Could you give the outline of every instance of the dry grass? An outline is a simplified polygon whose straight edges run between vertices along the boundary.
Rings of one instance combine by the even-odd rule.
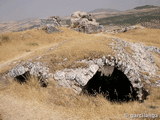
[[[129,120],[123,114],[138,114],[142,113],[155,114],[160,114],[160,88],[153,88],[150,95],[148,100],[141,104],[137,102],[121,103],[123,104],[116,103],[112,103],[103,98],[101,95],[94,97],[83,95],[77,95],[70,90],[66,88],[58,87],[54,81],[55,80],[50,80],[50,85],[46,88],[41,88],[38,83],[36,79],[31,79],[27,84],[21,85],[13,81],[9,82],[10,84],[6,86],[0,84],[0,87],[3,86],[3,89],[0,89],[0,118],[9,119],[15,120],[20,119],[31,119],[33,120],[42,119],[46,120],[51,119],[55,119],[86,120],[90,119],[91,120]],[[25,59],[31,58],[37,56],[42,56],[44,57],[40,60],[49,64],[52,71],[65,68],[86,67],[86,64],[74,63],[76,60],[98,58],[104,55],[114,54],[109,45],[112,37],[117,37],[134,42],[141,42],[145,44],[160,47],[160,42],[159,37],[160,31],[155,29],[143,29],[133,30],[126,33],[121,33],[117,35],[106,35],[102,36],[94,35],[89,35],[81,33],[76,32],[72,30],[65,28],[61,28],[62,32],[58,33],[48,34],[43,31],[39,30],[31,30],[22,32],[12,33],[4,33],[3,35],[9,37],[8,41],[3,43],[0,47],[0,62],[12,59],[13,58],[26,53]],[[159,55],[155,55],[156,62],[159,66]],[[127,52],[132,52],[129,48],[125,48],[129,51]],[[33,51],[32,55],[26,54],[32,52]]]
[[[142,29],[138,29],[129,31],[125,33],[120,33],[114,36],[119,37],[128,41],[134,42],[143,43],[149,46],[153,46],[160,47],[160,29],[151,29],[146,28]]]
[[[19,55],[24,54],[27,52],[29,52],[38,48],[50,45],[52,42],[52,44],[60,41],[64,39],[55,39],[55,37],[59,35],[59,33],[51,34],[47,34],[44,32],[40,30],[32,30],[28,31],[20,32],[4,33],[3,36],[8,36],[9,38],[9,42],[4,42],[0,47],[0,54],[1,56],[0,61],[4,61],[15,57]]]
[[[93,97],[84,95],[80,95],[80,96],[75,94],[70,90],[66,88],[63,88],[56,86],[56,83],[52,81],[49,86],[48,88],[43,88],[39,87],[39,86],[35,79],[33,79],[27,84],[21,85],[15,82],[11,82],[11,83],[5,90],[1,90],[0,93],[1,98],[9,97],[7,98],[9,99],[14,98],[12,99],[13,101],[20,100],[18,101],[23,101],[23,104],[20,103],[19,106],[13,106],[18,108],[17,109],[21,106],[21,107],[25,107],[26,103],[31,103],[27,105],[29,105],[35,103],[34,106],[29,106],[32,108],[28,108],[28,109],[35,108],[37,112],[33,113],[23,113],[23,110],[21,111],[17,114],[16,109],[13,112],[11,108],[11,111],[13,116],[10,117],[12,117],[16,116],[16,118],[21,117],[19,118],[27,119],[20,116],[23,114],[31,114],[29,119],[31,119],[35,117],[33,116],[39,115],[39,119],[41,119],[42,115],[38,114],[43,112],[39,107],[43,107],[48,111],[47,115],[44,112],[43,118],[47,120],[51,117],[50,116],[46,116],[48,115],[54,115],[54,113],[60,115],[58,119],[82,120],[115,120],[126,120],[130,119],[123,116],[126,114],[140,114],[144,113],[153,114],[159,114],[160,116],[160,96],[159,91],[160,93],[160,88],[156,88],[152,89],[153,95],[152,93],[148,100],[143,103],[134,102],[124,103],[112,103],[108,101],[100,95],[96,97]],[[7,115],[10,115],[10,113],[5,111],[2,115],[5,119]],[[3,103],[3,99],[0,99],[0,102]],[[6,104],[10,105],[10,102]],[[6,106],[1,105],[5,108]],[[0,110],[2,109],[1,107]]]
[[[90,59],[97,58],[108,55],[109,54],[113,55],[113,52],[109,44],[113,41],[112,40],[103,36],[99,36],[91,35],[80,33],[70,30],[68,30],[68,35],[70,39],[66,41],[61,45],[58,46],[57,49],[52,50],[45,54],[41,60],[42,61],[50,64],[50,68],[53,70],[55,70],[67,68],[75,68],[75,66],[80,66],[75,63],[75,61],[76,61],[84,59]],[[84,66],[86,65],[81,65]]]
[[[74,61],[81,59],[87,58],[91,58],[101,56],[108,54],[113,54],[113,52],[109,46],[111,40],[104,37],[85,34],[81,33],[65,28],[62,28],[60,29],[64,32],[49,34],[45,32],[40,30],[35,30],[37,29],[27,31],[19,32],[14,33],[14,32],[10,33],[6,33],[3,35],[9,36],[10,40],[10,41],[0,46],[0,53],[1,57],[0,58],[0,62],[3,63],[7,60],[10,62],[15,59],[17,60],[21,60],[33,58],[40,55],[40,56],[44,56],[44,59],[41,60],[44,62],[51,63],[54,69],[57,65],[57,62],[61,62],[62,59],[68,58],[67,62],[63,68],[68,66],[69,68]]]

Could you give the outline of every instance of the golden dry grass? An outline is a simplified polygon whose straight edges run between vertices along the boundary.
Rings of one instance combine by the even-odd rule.
[[[64,119],[77,120],[128,120],[131,118],[126,118],[123,114],[139,114],[143,113],[154,114],[160,114],[160,88],[153,88],[150,95],[148,100],[141,104],[137,102],[121,103],[123,104],[116,103],[112,103],[103,98],[101,95],[94,97],[83,95],[77,95],[69,89],[56,86],[56,83],[51,80],[49,86],[46,88],[41,88],[38,83],[36,79],[31,79],[27,84],[21,85],[15,82],[11,81],[9,85],[5,86],[2,84],[0,84],[0,93],[0,118],[16,120],[19,119],[31,119],[33,120],[42,119],[46,120],[51,119],[55,119],[62,120]],[[27,55],[22,57],[27,60],[36,56],[42,56],[44,57],[40,60],[49,64],[52,71],[69,67],[85,67],[85,64],[73,64],[76,60],[97,58],[105,55],[114,54],[109,45],[112,42],[111,37],[119,37],[125,40],[136,42],[141,42],[147,45],[160,46],[160,42],[159,38],[160,30],[152,29],[139,29],[130,31],[125,33],[121,33],[116,35],[89,35],[81,33],[76,32],[72,30],[65,28],[61,28],[62,32],[58,33],[48,34],[43,31],[39,30],[32,30],[14,33],[5,33],[0,36],[7,36],[8,40],[4,42],[1,38],[0,53],[0,62],[4,61],[9,60],[15,57],[17,58],[25,54]],[[159,55],[155,54],[156,63],[159,65]],[[128,48],[126,49],[132,53],[132,51]],[[49,48],[53,48],[49,50]]]
[[[103,97],[100,95],[96,97],[93,97],[84,95],[80,95],[80,96],[75,94],[70,90],[66,88],[63,88],[56,86],[55,82],[51,82],[51,83],[48,88],[40,88],[35,79],[32,79],[29,83],[22,85],[19,84],[15,82],[11,82],[11,84],[3,90],[0,91],[0,96],[3,97],[8,97],[8,99],[15,100],[23,101],[23,104],[19,104],[20,106],[17,106],[17,110],[21,105],[21,107],[25,107],[26,103],[29,107],[33,107],[37,110],[36,111],[35,113],[31,113],[29,120],[30,119],[34,118],[34,116],[39,115],[39,119],[44,118],[44,120],[49,120],[47,119],[51,116],[47,116],[48,115],[55,115],[55,112],[58,117],[58,120],[62,119],[79,120],[128,120],[131,118],[127,118],[126,119],[125,114],[129,115],[134,114],[159,114],[160,116],[160,88],[156,88],[152,89],[153,95],[152,93],[148,100],[143,103],[134,102],[124,103],[112,103],[108,101]],[[14,116],[10,116],[12,117],[16,116],[17,118],[23,114],[28,114],[30,114],[27,112],[28,113],[23,113],[23,109],[21,112],[20,110],[18,114],[16,113],[18,112],[10,110],[11,113],[12,111]],[[38,113],[43,113],[39,107],[43,107],[42,106],[48,111],[47,115],[45,113],[45,111],[43,116]],[[10,113],[3,112],[5,113],[1,116],[5,118],[8,115],[10,115]],[[0,102],[3,103],[3,99],[0,99]],[[34,107],[29,105],[34,104]],[[20,117],[25,120],[26,118]],[[10,102],[6,104],[10,105]],[[3,106],[4,108],[7,106]],[[27,108],[30,109],[32,108]]]
[[[110,46],[109,45],[112,41],[113,40],[103,37],[99,36],[89,35],[81,33],[73,32],[73,31],[68,35],[72,35],[70,36],[74,37],[66,42],[65,42],[56,49],[54,50],[52,50],[46,54],[44,56],[42,60],[44,62],[46,62],[50,64],[51,69],[55,70],[74,67],[75,66],[77,66],[75,62],[76,61],[84,59],[90,59],[97,58],[108,55],[109,54],[113,54],[113,52]],[[68,59],[67,60],[62,63],[62,62],[64,59]]]
[[[160,48],[160,29],[152,29],[146,28],[142,29],[137,29],[129,31],[125,33],[120,33],[114,36],[119,37],[125,40],[133,42],[141,43],[145,44],[149,46],[155,46]]]
[[[3,63],[7,61],[5,60],[9,60],[9,62],[14,62],[12,61],[16,59],[20,60],[33,58],[36,56],[43,56],[44,54],[44,58],[42,61],[47,63],[51,62],[51,66],[53,62],[54,63],[57,63],[54,61],[59,61],[63,58],[68,58],[68,60],[66,66],[71,66],[69,65],[73,63],[73,61],[86,58],[90,56],[91,57],[95,57],[102,56],[108,54],[113,54],[113,52],[109,46],[108,44],[111,43],[111,39],[108,39],[104,37],[85,34],[74,31],[67,28],[59,28],[63,31],[59,33],[48,34],[41,30],[35,30],[37,29],[31,30],[27,30],[29,31],[7,33],[3,34],[3,36],[7,36],[10,38],[9,41],[3,43],[0,47],[0,57],[1,55],[0,62]],[[47,49],[52,48],[49,50]]]
[[[1,56],[0,61],[4,61],[15,57],[18,55],[23,54],[27,52],[29,52],[33,50],[41,47],[50,45],[52,42],[52,44],[60,41],[63,40],[63,37],[60,37],[56,39],[55,40],[56,36],[60,36],[59,33],[51,34],[47,34],[43,31],[39,30],[30,30],[28,31],[18,32],[4,33],[0,36],[6,36],[10,39],[6,42],[3,42],[2,40],[0,47],[0,54]]]

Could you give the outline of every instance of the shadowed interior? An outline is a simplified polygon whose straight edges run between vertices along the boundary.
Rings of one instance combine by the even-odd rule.
[[[27,72],[26,72],[23,74],[15,77],[15,80],[21,84],[27,82],[28,78],[29,80],[30,74],[28,70]]]
[[[28,71],[23,74],[15,77],[15,80],[21,84],[26,83],[30,78],[31,80],[31,76],[29,71]],[[44,80],[42,76],[37,76],[37,80],[38,80],[42,88],[43,87],[47,87],[48,83],[48,82]],[[32,77],[33,77],[33,76],[32,75]],[[36,78],[35,77],[35,79],[36,79]]]
[[[92,77],[84,87],[82,91],[87,94],[92,95],[103,94],[108,100],[113,101],[123,102],[124,101],[132,101],[137,99],[137,95],[136,92],[133,87],[126,75],[121,71],[116,68],[109,66],[106,67],[101,70],[98,70],[94,76]]]

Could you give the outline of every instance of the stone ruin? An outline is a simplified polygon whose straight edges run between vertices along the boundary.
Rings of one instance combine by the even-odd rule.
[[[32,75],[37,77],[42,87],[47,87],[49,78],[54,78],[57,82],[59,86],[67,87],[79,94],[81,93],[93,95],[99,94],[103,94],[108,100],[113,101],[121,101],[119,102],[126,101],[137,100],[142,102],[146,99],[149,94],[149,90],[147,86],[151,86],[150,78],[154,77],[158,77],[155,72],[159,69],[158,68],[155,63],[151,52],[155,52],[160,54],[160,49],[155,47],[144,46],[143,44],[132,43],[124,41],[120,39],[113,39],[114,43],[113,41],[110,45],[114,51],[116,55],[108,55],[101,58],[93,59],[87,59],[74,62],[77,63],[84,63],[88,65],[88,67],[82,68],[81,67],[72,69],[68,68],[61,70],[57,71],[54,73],[50,73],[48,67],[42,63],[38,62],[24,62],[18,65],[9,71],[7,75],[8,76],[13,78],[22,84],[28,80],[28,76]],[[125,48],[131,48],[129,50]]]
[[[142,102],[142,101],[146,99],[149,94],[149,89],[146,87],[151,85],[150,78],[154,76],[159,77],[155,75],[158,68],[155,64],[154,59],[151,54],[152,51],[159,53],[159,52],[158,48],[153,49],[151,46],[149,50],[149,48],[141,44],[132,43],[124,41],[120,39],[113,39],[114,43],[111,45],[116,54],[115,56],[108,55],[98,59],[77,61],[78,62],[89,64],[87,68],[68,69],[60,70],[62,71],[58,71],[54,74],[54,78],[58,83],[59,85],[71,88],[72,89],[76,92],[79,93],[85,93],[93,95],[95,95],[99,93],[103,94],[106,98],[112,101],[124,101],[137,100]],[[128,52],[125,48],[126,47],[130,47],[130,49],[134,52],[132,53]],[[146,74],[143,73],[148,73]]]
[[[85,12],[76,11],[78,12],[74,12],[71,16],[71,28],[72,28],[77,31],[87,33],[95,33],[103,31],[103,27],[101,24],[100,26],[98,22],[96,22],[96,21],[92,16],[92,15]]]
[[[15,79],[15,80],[21,84],[22,84],[28,81],[31,77],[35,77],[39,79],[38,80],[41,86],[43,87],[47,87],[48,83],[48,79],[52,77],[53,76],[50,72],[49,74],[49,68],[42,64],[43,63],[37,62],[23,62],[21,63],[9,71],[7,75],[6,76],[6,77],[10,77]]]
[[[46,19],[41,19],[41,22],[42,30],[46,31],[48,33],[59,32],[61,31],[56,28],[61,26],[61,21],[60,17],[56,16],[51,16],[53,17],[50,17]]]

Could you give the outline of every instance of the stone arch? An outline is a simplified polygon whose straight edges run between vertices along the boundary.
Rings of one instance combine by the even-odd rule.
[[[8,72],[7,76],[12,78],[21,84],[25,83],[31,78],[36,78],[40,84],[41,87],[47,87],[48,83],[48,80],[47,79],[51,76],[53,75],[49,74],[49,68],[45,67],[42,63],[38,62],[25,62],[23,63],[22,63],[18,65],[13,68]]]
[[[60,85],[71,88],[77,93],[88,93],[94,95],[95,93],[99,93],[103,94],[109,99],[112,101],[124,101],[137,100],[141,102],[142,102],[146,99],[149,94],[147,90],[144,86],[145,83],[142,81],[144,78],[143,74],[142,74],[140,69],[134,61],[127,61],[122,59],[118,57],[114,57],[109,55],[107,57],[103,57],[98,59],[88,60],[83,60],[78,62],[89,64],[87,68],[66,69],[59,71],[57,71],[54,75],[54,79],[58,81],[59,85]],[[118,92],[118,99],[116,93],[113,92]],[[108,90],[110,93],[106,94]],[[107,82],[112,81],[109,83]]]
[[[95,74],[88,82],[83,88],[82,91],[84,93],[91,94],[89,95],[103,94],[108,100],[112,101],[116,101],[120,102],[125,101],[137,100],[137,94],[128,78],[127,77],[123,72],[119,70],[115,67],[109,66],[104,66],[98,70]]]

